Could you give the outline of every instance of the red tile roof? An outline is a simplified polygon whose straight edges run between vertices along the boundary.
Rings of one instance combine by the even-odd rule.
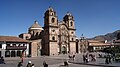
[[[0,36],[0,41],[13,42],[30,42],[28,41],[18,37],[12,36]]]

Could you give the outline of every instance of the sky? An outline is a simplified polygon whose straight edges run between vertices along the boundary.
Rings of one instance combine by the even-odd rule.
[[[50,7],[48,6],[54,7],[52,8],[56,11],[58,18],[58,20],[61,21],[63,20],[63,18],[68,11],[74,16],[76,32],[77,39],[78,38],[83,34],[85,37],[90,38],[99,35],[103,35],[109,33],[111,33],[117,30],[120,30],[120,0],[0,0],[0,35],[3,36],[17,36],[22,33],[26,33],[28,32],[28,28],[33,24],[36,19],[43,28],[44,24],[44,15],[45,11]]]

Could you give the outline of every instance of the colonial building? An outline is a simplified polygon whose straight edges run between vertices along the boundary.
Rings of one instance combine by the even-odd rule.
[[[92,40],[88,40],[88,51],[91,52],[100,52],[105,48],[113,46],[110,44],[112,43],[106,42],[108,41],[104,41]]]
[[[29,28],[28,33],[24,34],[20,34],[20,37],[26,39],[30,40],[31,42],[31,50],[30,52],[31,56],[46,55],[56,55],[60,54],[75,53],[76,51],[76,38],[75,31],[76,31],[74,22],[74,18],[71,13],[67,12],[68,13],[64,16],[62,21],[58,21],[58,17],[57,14],[53,8],[49,7],[44,14],[44,27],[41,27],[36,20],[35,23]]]
[[[16,37],[12,36],[0,36],[0,56],[7,57],[16,57],[25,56],[29,55],[29,42],[28,41],[21,38]]]
[[[120,34],[119,32],[116,36],[116,38],[108,42],[107,40],[103,41],[96,40],[98,41],[94,40],[88,40],[89,46],[89,51],[100,51],[107,47],[111,47],[109,48],[114,47],[118,47],[119,49],[120,45]]]
[[[91,40],[93,39],[87,39],[84,35],[83,37],[83,33],[82,35],[79,40],[79,38],[76,39],[76,44],[77,48],[76,46],[76,52],[79,53],[93,52],[99,52],[103,50],[105,48],[113,46],[111,42],[108,42],[106,39],[105,41],[101,40],[93,40],[95,39]]]

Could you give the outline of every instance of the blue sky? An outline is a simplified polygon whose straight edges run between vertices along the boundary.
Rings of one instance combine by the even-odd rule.
[[[104,35],[104,34],[113,32],[120,29],[120,0],[0,0],[0,35],[11,36],[17,36],[21,33],[25,33],[27,32],[29,27],[33,24],[35,20],[38,20],[39,23],[42,27],[44,24],[44,12],[49,8],[47,7],[52,6],[57,13],[59,21],[60,19],[60,22],[68,11],[74,16],[76,29],[77,29],[76,32],[77,37],[80,37],[82,33],[83,34],[88,38],[93,37],[99,35]]]

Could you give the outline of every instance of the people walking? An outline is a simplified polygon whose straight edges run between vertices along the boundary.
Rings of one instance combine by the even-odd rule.
[[[108,59],[109,63],[113,63],[111,61],[111,56],[109,54]]]
[[[21,57],[21,61],[23,64],[23,57]]]
[[[17,66],[18,67],[23,67],[22,62],[19,62]]]
[[[75,53],[73,56],[73,62],[75,59]]]
[[[66,61],[64,61],[64,66],[67,66],[68,67],[68,62]]]
[[[89,58],[86,56],[85,57],[85,62],[88,63],[89,62]]]
[[[33,63],[32,66],[33,67],[35,67]]]
[[[44,60],[43,65],[44,67],[48,67],[48,65]]]
[[[86,58],[85,60],[85,55],[83,55],[83,61],[85,64],[86,60],[85,62]]]
[[[5,64],[5,61],[3,55],[0,59],[0,64]]]
[[[26,67],[32,67],[31,61],[29,61]]]
[[[105,60],[105,64],[109,64],[109,60],[108,55]]]

